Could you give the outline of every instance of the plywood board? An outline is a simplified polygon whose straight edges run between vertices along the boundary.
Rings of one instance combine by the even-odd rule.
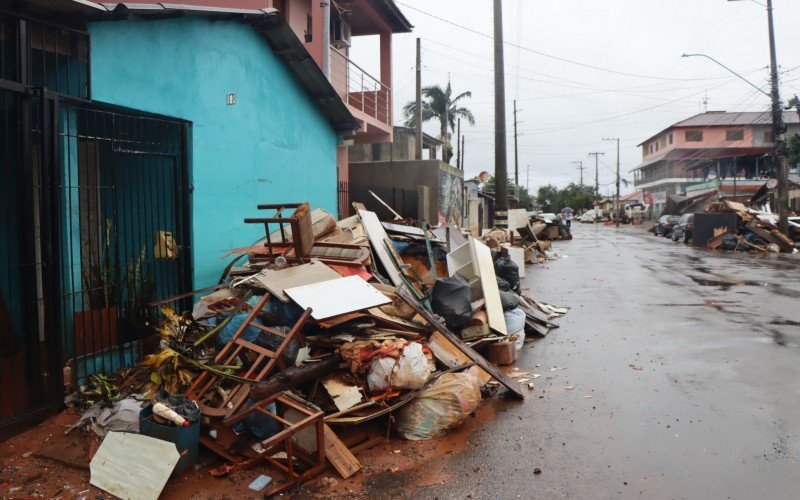
[[[388,277],[395,286],[400,286],[403,282],[400,272],[389,253],[384,242],[386,242],[391,248],[391,242],[388,237],[384,228],[375,213],[365,210],[359,210],[358,213],[361,219],[363,227],[371,244],[373,250],[377,256],[387,273]],[[400,261],[399,255],[395,260]]]
[[[508,211],[508,230],[515,230],[518,228],[524,227],[528,225],[529,221],[527,210],[523,209],[512,209]]]
[[[386,296],[358,276],[351,276],[284,290],[286,294],[294,301],[304,309],[312,308],[312,318],[319,320],[366,309],[392,302]]]
[[[435,358],[447,367],[452,368],[472,362],[470,358],[460,350],[442,334],[437,331],[430,336],[428,346],[431,350]],[[483,386],[493,378],[482,368],[477,365],[473,367],[480,386]]]
[[[324,424],[325,450],[326,457],[343,478],[348,478],[360,470],[361,465],[358,460],[342,442],[331,428],[326,424]]]
[[[473,264],[480,279],[481,287],[483,291],[483,297],[486,302],[486,309],[489,321],[489,327],[493,330],[503,335],[508,335],[494,267],[490,249],[483,243],[473,238],[469,239],[473,254]]]
[[[341,275],[322,262],[305,264],[275,271],[266,269],[255,275],[255,279],[274,295],[284,302],[289,302],[290,298],[285,293],[285,289],[298,287],[331,280],[341,278]]]
[[[146,436],[132,433],[109,432],[90,463],[90,484],[116,496],[124,500],[128,499],[157,500],[180,457],[175,444]]]
[[[524,255],[525,251],[523,248],[515,247],[506,247],[508,250],[510,259],[518,266],[519,274],[520,279],[525,277],[525,260]]]

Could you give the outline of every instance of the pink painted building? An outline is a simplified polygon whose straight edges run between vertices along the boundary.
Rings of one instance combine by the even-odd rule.
[[[771,116],[769,112],[751,112],[731,113],[720,111],[713,111],[699,114],[675,124],[642,142],[642,163],[633,170],[635,188],[652,197],[655,216],[660,214],[670,200],[679,201],[715,190],[721,193],[731,191],[734,196],[741,195],[761,185],[774,175],[775,164],[771,154],[774,149],[771,128]],[[798,130],[798,115],[793,112],[784,112],[784,119],[790,133]]]

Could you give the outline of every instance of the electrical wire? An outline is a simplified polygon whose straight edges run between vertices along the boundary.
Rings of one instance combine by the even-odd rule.
[[[588,64],[536,50],[510,42],[504,41],[503,44],[544,57],[579,66],[595,70],[624,76],[649,79],[669,81],[708,81],[719,80],[728,77],[690,78],[676,78],[663,76],[647,75],[625,72]],[[395,3],[402,6],[443,22],[480,36],[494,40],[493,36],[449,20],[401,2],[395,0]]]

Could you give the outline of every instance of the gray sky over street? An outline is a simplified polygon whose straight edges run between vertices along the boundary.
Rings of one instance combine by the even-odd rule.
[[[549,183],[561,186],[578,181],[580,173],[573,161],[584,161],[585,184],[594,183],[594,159],[587,156],[590,151],[605,152],[598,169],[602,194],[614,188],[615,144],[601,140],[605,137],[621,137],[621,176],[632,181],[629,171],[638,164],[642,153],[635,145],[671,124],[702,111],[703,96],[709,96],[708,110],[768,111],[770,99],[705,58],[680,58],[684,52],[708,54],[768,91],[769,59],[766,10],[752,0],[731,1],[721,0],[504,0],[504,20],[509,173],[513,178],[512,99],[518,99],[520,184],[526,185],[526,167],[530,164],[530,189]],[[463,103],[473,111],[476,121],[475,127],[461,126],[466,138],[465,169],[468,179],[483,170],[494,172],[493,47],[491,37],[493,17],[491,0],[396,0],[415,28],[414,33],[394,36],[394,104],[396,124],[403,124],[402,106],[414,97],[415,38],[422,37],[423,85],[446,84],[449,74],[455,93],[470,90],[473,97]],[[774,0],[778,60],[781,71],[781,94],[784,101],[800,91],[800,0]],[[377,39],[357,39],[350,57],[377,75]],[[438,136],[438,124],[427,122],[424,131]]]

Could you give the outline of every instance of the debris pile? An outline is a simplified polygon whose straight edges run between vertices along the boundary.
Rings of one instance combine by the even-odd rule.
[[[362,468],[354,454],[385,439],[389,428],[408,440],[437,438],[460,424],[492,389],[502,385],[515,397],[524,398],[531,385],[509,376],[496,365],[514,363],[527,335],[543,336],[558,326],[552,322],[568,309],[542,303],[523,293],[520,284],[527,262],[541,262],[550,250],[550,242],[540,240],[545,229],[559,227],[535,222],[518,230],[521,239],[502,231],[476,239],[453,226],[433,228],[400,218],[386,223],[359,204],[354,204],[358,215],[338,221],[325,211],[301,204],[259,205],[269,216],[245,219],[244,223],[264,226],[265,236],[250,246],[230,250],[234,260],[224,269],[218,285],[161,301],[162,320],[158,328],[160,351],[147,356],[119,380],[117,405],[134,397],[150,401],[137,422],[144,429],[159,425],[162,435],[147,435],[176,442],[180,456],[169,454],[161,463],[171,467],[196,454],[198,442],[221,459],[210,473],[216,477],[259,464],[268,475],[259,477],[250,487],[271,496],[291,488],[332,466],[345,479]],[[370,422],[384,428],[376,435],[353,430]],[[151,442],[131,440],[137,450],[159,450]],[[105,455],[126,444],[116,440],[101,448]],[[98,473],[102,484],[110,481],[108,469]]]
[[[721,201],[710,204],[706,211],[710,213],[730,213],[736,215],[735,232],[728,228],[715,229],[713,234],[707,241],[706,246],[711,249],[717,249],[733,251],[750,251],[776,253],[796,253],[800,242],[800,217],[789,217],[789,234],[785,234],[778,229],[778,215],[772,212],[768,206],[757,208],[749,208],[741,203],[730,201]]]

